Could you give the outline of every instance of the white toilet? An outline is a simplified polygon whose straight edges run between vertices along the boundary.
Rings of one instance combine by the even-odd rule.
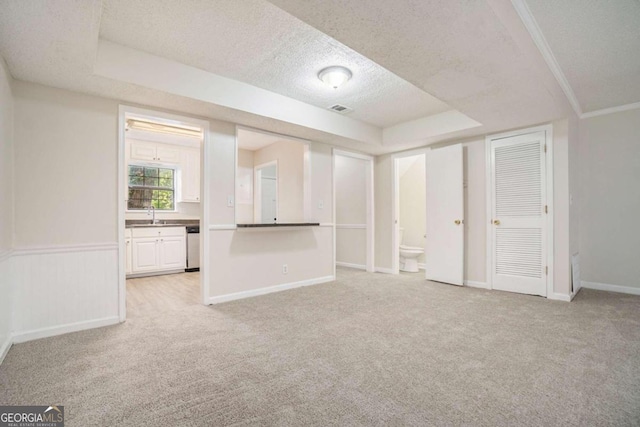
[[[418,263],[418,259],[424,252],[424,248],[403,245],[403,237],[404,229],[400,227],[400,242],[399,251],[400,255],[399,262],[400,260],[399,270],[407,272],[419,272]]]

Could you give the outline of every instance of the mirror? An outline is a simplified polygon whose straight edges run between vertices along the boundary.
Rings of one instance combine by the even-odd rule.
[[[236,224],[247,224],[300,223],[305,221],[305,195],[309,193],[305,187],[309,184],[308,173],[309,144],[305,141],[286,136],[238,127],[237,132],[237,165],[236,188]]]

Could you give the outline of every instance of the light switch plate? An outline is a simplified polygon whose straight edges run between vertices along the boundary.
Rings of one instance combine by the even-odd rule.
[[[234,200],[233,196],[229,195],[227,198],[227,206],[229,207],[233,207],[234,205]]]

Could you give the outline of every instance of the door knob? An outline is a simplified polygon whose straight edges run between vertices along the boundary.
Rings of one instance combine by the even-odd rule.
[[[494,225],[500,225],[500,220],[495,220],[493,221]]]
[[[460,225],[462,221],[460,220],[456,220],[453,222],[457,225]]]

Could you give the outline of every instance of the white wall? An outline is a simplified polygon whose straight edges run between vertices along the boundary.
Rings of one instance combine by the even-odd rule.
[[[282,140],[269,145],[254,152],[254,166],[258,166],[273,161],[277,160],[278,164],[278,176],[277,183],[278,195],[277,199],[278,211],[278,215],[277,222],[283,223],[292,222],[302,222],[305,220],[304,215],[304,153],[305,145],[300,142],[289,140]]]
[[[335,169],[334,172],[336,197],[336,262],[366,268],[367,238],[366,224],[367,220],[367,175],[369,171],[369,164],[367,160],[347,156],[335,155]]]
[[[15,249],[13,258],[15,283],[14,340],[19,341],[117,322],[118,287],[117,282],[117,125],[118,103],[114,101],[23,82],[14,82],[15,110],[15,173]]]
[[[638,256],[640,240],[640,228],[638,220],[640,213],[640,109],[627,111],[585,119],[580,122],[581,165],[580,248],[582,281],[628,287],[637,291],[640,287],[640,265]]]
[[[553,171],[554,189],[553,206],[554,234],[554,265],[553,276],[555,293],[566,295],[571,294],[571,276],[570,261],[571,257],[570,246],[569,175],[569,124],[568,119],[553,122]]]
[[[211,172],[211,185],[210,204],[211,215],[210,284],[211,302],[217,302],[263,292],[265,288],[290,284],[306,284],[331,279],[333,272],[333,231],[331,226],[296,229],[244,230],[220,229],[220,226],[234,227],[234,208],[227,206],[227,197],[235,193],[234,165],[235,161],[235,126],[211,121],[211,142],[208,148],[212,159]],[[310,221],[331,224],[332,220],[331,165],[331,147],[323,144],[312,143],[310,147],[311,179],[311,198]],[[283,275],[282,264],[287,264],[289,272]],[[323,201],[323,209],[318,208],[320,199]]]
[[[15,246],[19,248],[39,246],[82,244],[117,241],[117,119],[118,103],[114,101],[17,81],[15,85],[15,206],[16,229]]]
[[[11,333],[13,328],[11,316],[14,304],[12,272],[10,255],[13,244],[14,223],[13,214],[14,197],[13,188],[14,112],[14,98],[12,92],[12,79],[6,67],[4,60],[0,56],[0,363],[10,345]]]
[[[393,207],[394,202],[392,198],[393,190],[393,159],[391,155],[383,155],[375,157],[374,178],[375,222],[375,266],[377,271],[391,272],[393,268],[392,247],[392,237],[393,229],[392,225]]]
[[[425,244],[426,224],[426,181],[425,158],[424,154],[410,157],[404,157],[399,160],[401,173],[399,179],[399,227],[403,229],[402,240],[398,243],[410,246],[424,248]],[[424,253],[418,259],[418,263],[425,263]]]
[[[464,168],[464,179],[465,187],[464,191],[465,215],[465,280],[483,283],[486,282],[486,229],[487,225],[486,208],[486,162],[485,141],[484,137],[463,142]]]
[[[254,180],[254,152],[249,150],[238,149],[237,183],[236,198],[236,221],[241,224],[248,223],[254,223],[254,194],[253,190]]]

